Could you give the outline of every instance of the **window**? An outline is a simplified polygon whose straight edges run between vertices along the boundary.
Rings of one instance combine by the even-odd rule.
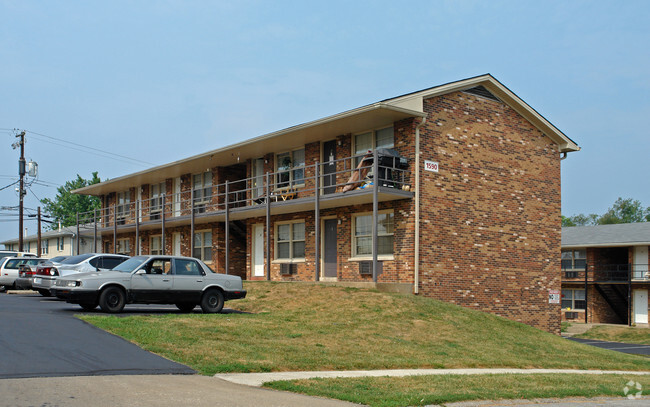
[[[276,228],[276,248],[275,255],[276,259],[289,260],[300,260],[305,258],[305,225],[304,221],[300,221],[296,222],[278,224]]]
[[[353,226],[354,230],[353,243],[353,256],[372,256],[372,214],[362,214],[353,216]],[[384,212],[378,214],[377,221],[378,247],[378,255],[393,255],[394,228],[394,217],[393,212]]]
[[[125,258],[108,256],[98,256],[88,261],[90,265],[99,269],[111,270],[112,269],[126,260]]]
[[[129,212],[130,197],[130,193],[128,192],[123,192],[117,193],[116,202],[117,203],[116,210],[116,216],[119,224],[124,224]]]
[[[63,237],[57,237],[57,249],[58,251],[62,251],[64,250],[64,246],[65,238]]]
[[[174,263],[174,274],[179,275],[198,276],[203,275],[202,269],[196,261],[181,259],[173,259]]]
[[[200,213],[205,212],[206,204],[210,201],[212,194],[212,173],[209,171],[199,174],[195,174],[193,177],[193,192],[194,198],[195,212]]]
[[[212,231],[199,231],[194,234],[194,238],[193,257],[197,258],[206,262],[212,262]]]
[[[586,266],[586,249],[580,249],[578,250],[563,250],[561,253],[561,266],[563,270],[570,269],[577,269],[584,270]]]
[[[162,247],[162,238],[161,234],[156,236],[152,236],[150,239],[150,254],[153,255],[161,255],[163,254]]]
[[[111,251],[111,242],[109,241],[105,241],[104,244],[104,248],[103,252],[106,253],[110,253]]]
[[[41,254],[45,255],[48,254],[49,254],[49,240],[47,239],[45,239],[41,241]]]
[[[585,290],[583,289],[563,289],[562,292],[561,306],[563,309],[582,310],[586,309]]]
[[[394,148],[394,131],[393,126],[375,131],[373,131],[357,135],[354,138],[354,154],[356,156],[356,164],[358,165],[364,155],[377,148]]]
[[[126,238],[124,239],[118,239],[117,242],[117,248],[116,252],[117,254],[130,255],[130,239]]]
[[[166,192],[166,187],[163,181],[162,183],[151,185],[151,196],[150,219],[160,219],[163,207],[162,197]]]
[[[304,149],[295,150],[291,152],[285,152],[276,155],[276,188],[290,188],[296,185],[304,184],[305,151],[305,150]]]

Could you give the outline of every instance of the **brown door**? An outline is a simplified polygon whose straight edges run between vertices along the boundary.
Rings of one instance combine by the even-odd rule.
[[[326,219],[323,223],[323,253],[323,277],[337,277],[337,227],[338,219]]]

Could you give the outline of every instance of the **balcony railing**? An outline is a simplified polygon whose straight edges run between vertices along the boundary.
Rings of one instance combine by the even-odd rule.
[[[126,226],[186,218],[210,216],[228,210],[259,207],[266,204],[289,204],[314,200],[317,193],[322,199],[330,196],[334,198],[370,192],[378,183],[382,193],[402,194],[402,198],[411,197],[412,172],[402,166],[394,159],[389,165],[385,165],[387,160],[380,160],[375,166],[372,155],[350,157],[311,165],[294,167],[255,176],[191,190],[189,185],[183,185],[181,192],[159,195],[149,198],[107,206],[95,211],[80,213],[78,223],[82,226],[96,224],[100,228],[109,228]]]
[[[650,269],[649,264],[599,264],[595,265],[587,264],[585,269],[578,269],[562,268],[562,280],[569,282],[573,281],[580,282],[586,280],[592,282],[612,282],[645,281],[650,281]]]

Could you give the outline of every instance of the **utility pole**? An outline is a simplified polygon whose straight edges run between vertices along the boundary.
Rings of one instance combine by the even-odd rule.
[[[41,258],[41,244],[42,240],[41,229],[41,206],[37,207],[37,257]]]
[[[25,192],[24,189],[24,178],[26,171],[26,164],[24,154],[25,130],[20,133],[15,137],[20,137],[19,145],[20,145],[19,173],[20,180],[19,185],[19,251],[23,252],[23,204]]]

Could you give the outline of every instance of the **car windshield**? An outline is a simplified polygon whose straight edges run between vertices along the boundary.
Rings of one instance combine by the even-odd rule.
[[[61,264],[78,264],[94,256],[94,254],[81,254],[83,255],[78,255],[70,257],[62,261]]]
[[[137,256],[129,259],[123,262],[112,269],[113,271],[117,271],[126,273],[130,273],[136,269],[146,261],[149,257],[141,256]]]

